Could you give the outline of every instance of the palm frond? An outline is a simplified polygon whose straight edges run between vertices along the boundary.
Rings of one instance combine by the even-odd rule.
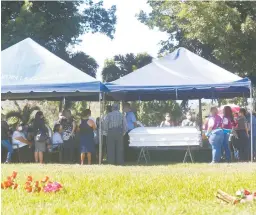
[[[17,122],[22,121],[22,114],[20,112],[16,111],[9,111],[6,115],[6,119],[9,125],[13,125],[19,123]]]

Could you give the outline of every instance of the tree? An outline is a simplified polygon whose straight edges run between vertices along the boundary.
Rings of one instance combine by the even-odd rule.
[[[23,108],[23,109],[19,106],[17,102],[15,100],[15,106],[16,106],[18,110],[15,111],[15,110],[10,111],[5,115],[6,119],[7,120],[9,125],[13,126],[17,124],[18,122],[22,122],[23,124],[27,125],[32,122],[33,118],[33,114],[35,111],[39,111],[41,109],[37,106],[32,106],[28,104],[26,104]]]
[[[136,55],[129,53],[130,54],[122,55],[117,55],[112,58],[114,59],[106,59],[104,67],[102,71],[102,75],[103,81],[108,82],[114,81],[115,80],[130,73],[135,70],[140,68],[150,63],[151,63],[153,58],[149,55],[145,53],[143,53]]]
[[[78,52],[76,53],[71,55],[71,58],[69,60],[70,64],[74,65],[79,69],[85,73],[95,78],[96,78],[96,74],[98,67],[98,65],[94,58],[91,57],[87,55],[83,52]]]
[[[90,32],[94,33],[99,32],[104,34],[111,38],[112,38],[115,31],[116,16],[115,15],[116,8],[114,5],[109,9],[103,8],[103,2],[94,3],[90,0],[80,1],[36,1],[30,2],[26,0],[25,2],[17,1],[18,2],[8,1],[3,1],[1,4],[2,18],[1,24],[2,34],[2,42],[1,40],[2,49],[5,49],[14,44],[28,37],[30,37],[44,47],[63,59],[69,62],[74,66],[89,74],[93,74],[95,77],[95,71],[98,66],[95,61],[84,53],[72,54],[68,52],[67,48],[80,42],[79,37],[81,35]],[[84,61],[81,64],[78,59]],[[83,7],[85,8],[81,11],[79,10]]]
[[[142,11],[138,16],[140,21],[152,28],[157,26],[160,30],[170,34],[170,40],[162,44],[164,49],[169,49],[179,45],[189,49],[234,73],[244,76],[256,75],[256,51],[256,2],[243,2],[211,1],[203,2],[185,1],[181,2],[177,1],[155,1],[151,0],[147,2],[152,6],[152,11],[149,15]],[[198,51],[193,51],[194,47]]]

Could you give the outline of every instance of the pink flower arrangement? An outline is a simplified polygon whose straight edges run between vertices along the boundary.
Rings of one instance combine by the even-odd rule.
[[[62,187],[62,185],[61,184],[57,182],[52,182],[54,183],[48,183],[43,189],[43,191],[47,193],[54,192],[58,192]]]

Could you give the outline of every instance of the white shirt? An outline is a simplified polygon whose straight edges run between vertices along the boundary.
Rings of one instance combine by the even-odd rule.
[[[223,117],[223,123],[224,125],[228,125],[229,124],[229,120],[225,117]]]
[[[208,121],[208,128],[211,127],[213,127],[215,123],[213,118],[210,118]]]
[[[13,149],[17,149],[17,146],[18,144],[19,148],[21,148],[29,144],[26,144],[14,138],[18,138],[21,137],[25,139],[26,139],[24,133],[23,133],[19,131],[14,131],[13,135],[12,136],[12,143],[15,144],[17,145],[14,145],[13,144]]]
[[[57,144],[55,145],[59,144],[58,145],[63,143],[63,140],[61,134],[57,132],[56,131],[53,135],[52,140],[52,144]]]

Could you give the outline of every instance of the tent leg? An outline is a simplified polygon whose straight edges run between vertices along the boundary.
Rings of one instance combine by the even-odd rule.
[[[101,164],[102,158],[102,95],[103,94],[99,93],[99,97],[100,111],[100,115],[99,130],[99,164]]]
[[[253,110],[253,104],[252,89],[252,82],[250,85],[250,127],[251,133],[250,138],[251,136],[250,140],[251,146],[251,162],[253,162],[253,130],[252,132],[253,125],[253,121],[252,123],[253,117],[252,118]]]
[[[202,102],[200,98],[199,101],[199,128],[202,136],[202,126],[203,122],[201,121],[203,121],[202,116]]]

